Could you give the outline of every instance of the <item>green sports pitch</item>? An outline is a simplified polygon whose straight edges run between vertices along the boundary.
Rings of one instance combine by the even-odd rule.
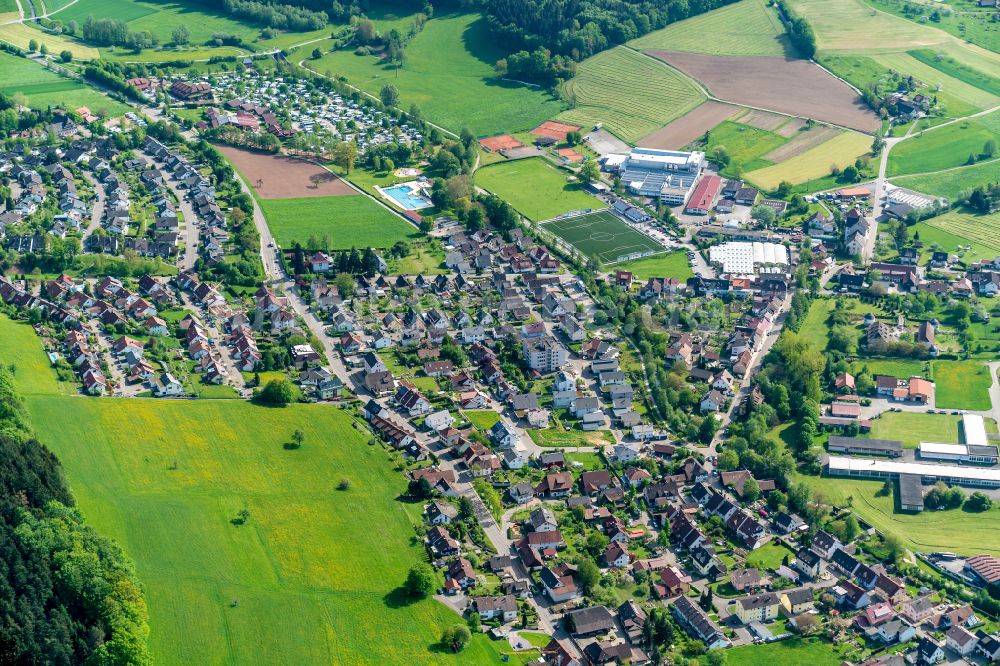
[[[609,210],[604,210],[571,217],[552,220],[544,224],[545,229],[569,244],[588,257],[595,257],[603,264],[629,260],[665,251],[664,247],[652,239],[629,226]]]

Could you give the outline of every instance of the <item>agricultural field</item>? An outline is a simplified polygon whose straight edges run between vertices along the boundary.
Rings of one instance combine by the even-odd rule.
[[[110,117],[120,116],[129,110],[128,106],[110,98],[81,82],[61,76],[34,62],[5,52],[0,52],[0,92],[9,95],[19,92],[25,96],[30,107],[40,109],[57,106],[71,110],[85,106],[98,115],[105,114]]]
[[[769,166],[774,163],[761,157],[786,143],[787,139],[773,132],[737,122],[726,120],[707,133],[709,137],[706,154],[711,155],[719,148],[724,148],[730,157],[731,161],[724,171],[732,173],[744,173]]]
[[[894,146],[888,160],[887,175],[892,176],[933,172],[963,166],[969,161],[970,156],[980,156],[987,141],[1000,141],[1000,110],[995,112],[969,120],[958,121],[918,133]],[[995,160],[1000,158],[994,155]]]
[[[485,637],[478,637],[468,653],[451,658],[434,646],[443,628],[459,618],[436,601],[406,604],[396,591],[411,564],[424,558],[422,546],[411,541],[413,522],[419,518],[394,499],[406,487],[381,448],[367,446],[367,436],[352,428],[354,418],[336,408],[299,406],[271,410],[240,401],[160,402],[153,400],[95,400],[34,396],[28,406],[40,439],[59,456],[78,502],[94,527],[117,540],[136,564],[150,608],[151,650],[157,663],[456,663],[468,659],[485,664],[499,660]],[[305,432],[305,445],[298,451],[282,448],[295,428]],[[334,487],[341,477],[352,482],[349,491],[337,491]],[[231,522],[244,508],[250,513],[245,525]],[[393,627],[391,632],[372,630],[377,627]]]
[[[776,12],[761,0],[743,0],[703,14],[689,18],[629,42],[629,46],[640,50],[665,49],[677,51],[718,55],[749,56],[785,55],[791,48]]]
[[[594,213],[553,221],[545,224],[544,228],[575,248],[587,257],[595,257],[602,263],[613,263],[624,257],[640,253],[662,252],[664,248],[655,241],[630,227],[609,211],[599,211]]]
[[[851,87],[809,61],[778,56],[746,57],[720,56],[662,50],[649,53],[703,84],[710,93],[722,101],[773,110],[782,114],[814,119],[865,132],[872,132],[880,126],[879,120]]]
[[[636,279],[645,280],[651,277],[674,277],[683,281],[694,275],[684,251],[678,250],[640,259],[621,263],[614,266],[615,270],[624,270],[631,271]]]
[[[644,137],[637,142],[638,146],[664,149],[679,150],[699,138],[725,120],[730,118],[739,111],[740,107],[709,100],[674,121]]]
[[[77,502],[93,527],[116,540],[135,563],[150,611],[150,648],[157,664],[216,663],[389,663],[394,664],[499,663],[494,645],[479,635],[461,658],[437,650],[440,632],[459,618],[436,601],[405,604],[396,591],[412,564],[425,558],[422,546],[411,542],[412,525],[419,521],[419,508],[395,500],[406,484],[380,447],[367,446],[368,435],[355,429],[350,413],[326,406],[259,407],[243,401],[178,401],[91,399],[62,396],[37,337],[29,326],[0,316],[1,362],[16,365],[15,377],[38,436],[59,457]],[[291,452],[282,447],[296,428],[307,435],[302,448]],[[246,525],[232,523],[242,509],[250,511]],[[342,477],[352,483],[347,492],[333,489]],[[393,632],[371,631],[375,627],[393,627]]]
[[[1000,166],[995,162],[984,162],[936,173],[892,178],[891,182],[896,185],[934,196],[946,197],[951,201],[957,201],[962,198],[962,194],[978,186],[1000,182]]]
[[[115,18],[126,22],[130,30],[149,32],[158,38],[161,44],[171,44],[173,31],[183,25],[189,29],[191,45],[202,45],[211,40],[214,34],[235,35],[247,42],[253,42],[260,32],[260,27],[232,18],[220,11],[213,10],[210,5],[186,0],[168,0],[153,2],[138,0],[80,0],[67,6],[56,14],[56,18],[65,22],[72,20],[82,24],[89,15],[98,18]],[[193,56],[168,50],[163,52],[175,58]],[[147,53],[141,55],[131,54],[134,60],[145,60]],[[112,50],[102,49],[103,53]]]
[[[564,84],[564,96],[573,101],[574,107],[558,115],[558,120],[587,127],[603,122],[605,128],[623,140],[632,143],[692,110],[705,100],[705,96],[697,85],[679,72],[651,58],[622,46],[600,53],[580,63],[575,77]]]
[[[852,163],[870,149],[871,139],[865,135],[854,132],[845,132],[782,163],[756,170],[744,175],[747,180],[767,190],[773,190],[782,181],[786,180],[794,184],[802,183],[828,175],[832,164],[842,167]]]
[[[807,20],[816,34],[818,50],[822,53],[833,51],[846,51],[860,53],[903,51],[915,48],[933,46],[952,40],[949,36],[931,27],[914,23],[871,8],[861,0],[789,0],[791,9]]]
[[[346,77],[350,83],[376,96],[383,86],[390,83],[399,90],[403,108],[416,103],[427,119],[457,133],[465,126],[478,135],[530,129],[564,109],[564,104],[540,89],[496,79],[493,68],[495,62],[505,54],[489,36],[486,21],[477,14],[452,14],[430,19],[421,33],[408,43],[406,64],[400,70],[381,64],[376,56],[358,56],[351,50],[328,52],[319,60],[304,62],[308,67],[320,73]]]
[[[884,482],[851,478],[798,476],[798,480],[804,482],[827,502],[842,506],[847,506],[848,496],[852,498],[852,510],[861,518],[883,532],[897,535],[910,550],[925,552],[942,550],[967,555],[984,553],[1000,556],[1000,510],[995,509],[982,513],[969,513],[960,509],[945,511],[926,511],[919,513],[896,513],[894,493],[891,497],[878,495]]]
[[[475,184],[503,198],[528,218],[536,222],[554,217],[571,211],[595,208],[603,206],[601,201],[584,192],[580,183],[569,182],[570,172],[559,169],[542,158],[532,158],[499,163],[479,169],[475,174]]]
[[[909,53],[898,53],[896,54],[880,54],[875,57],[877,61],[888,68],[911,75],[929,87],[927,94],[936,94],[945,107],[945,115],[952,117],[960,117],[996,106],[1000,100],[999,96],[959,79],[950,76],[933,65],[934,59],[929,63],[915,57]]]
[[[63,36],[46,33],[34,27],[30,24],[19,23],[0,24],[0,40],[13,44],[19,48],[27,50],[32,39],[36,40],[40,45],[44,43],[51,53],[58,53],[63,50],[70,50],[76,59],[89,60],[101,57],[98,49],[88,46],[82,42]]]
[[[958,57],[952,55],[946,50],[937,51],[929,49],[917,49],[909,52],[911,56],[954,78],[994,95],[1000,97],[1000,79],[989,73],[963,61]]]
[[[248,184],[252,185],[257,194],[263,198],[284,198],[351,195],[358,192],[335,174],[322,167],[306,160],[292,157],[257,153],[229,146],[221,145],[216,148],[237,168]]]
[[[917,227],[921,228],[928,227],[949,236],[936,237],[934,233],[927,237],[921,231],[921,240],[925,242],[937,242],[950,251],[955,250],[957,244],[970,245],[973,260],[980,258],[989,258],[1000,253],[1000,213],[985,215],[976,215],[953,210],[920,223]]]
[[[1000,52],[1000,34],[996,29],[996,25],[988,11],[964,11],[960,9],[956,12],[939,12],[938,20],[934,21],[934,27],[959,39],[996,52]],[[918,17],[907,17],[902,10],[906,4],[897,0],[869,0],[870,4],[874,7],[905,20],[916,21]],[[935,7],[927,10],[925,15],[934,11]],[[933,3],[921,3],[929,7]]]
[[[349,249],[353,247],[389,248],[397,241],[409,239],[417,230],[410,224],[372,200],[366,195],[358,195],[272,199],[258,199],[272,233],[280,246],[289,247],[297,241],[305,244],[309,238],[329,240],[329,249]]]
[[[994,256],[1000,251],[1000,243],[985,244],[947,230],[936,225],[932,225],[928,222],[920,222],[910,228],[915,238],[919,237],[927,251],[933,251],[939,249],[955,253],[961,258],[974,260]],[[948,227],[954,220],[954,216],[962,216],[962,213],[955,212],[954,214],[948,213],[940,217],[949,218],[938,223]],[[977,216],[969,216],[973,222],[987,218]],[[966,251],[966,247],[972,248]]]
[[[989,392],[992,381],[988,365],[977,361],[934,361],[932,364],[933,376],[936,386],[935,405],[941,409],[988,410],[992,407]]]

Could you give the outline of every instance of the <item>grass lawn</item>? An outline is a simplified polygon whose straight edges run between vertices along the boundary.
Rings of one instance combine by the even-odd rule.
[[[962,193],[970,190],[979,185],[986,185],[1000,180],[998,173],[998,164],[994,162],[984,162],[943,172],[893,178],[892,183],[896,185],[932,195],[945,197],[952,201],[956,201],[962,198]]]
[[[401,70],[380,63],[376,56],[358,56],[352,49],[325,53],[320,60],[303,63],[320,73],[346,77],[350,83],[376,96],[384,85],[391,84],[399,90],[402,109],[416,103],[427,119],[457,133],[466,126],[477,135],[529,129],[560,112],[565,105],[540,88],[499,80],[492,69],[497,60],[508,54],[489,33],[486,20],[477,13],[436,15],[406,46],[406,63]]]
[[[597,453],[583,452],[576,453],[572,452],[563,454],[566,460],[571,469],[579,471],[593,471],[607,468],[601,457]],[[575,466],[577,462],[581,465],[579,467]]]
[[[694,275],[690,266],[685,252],[679,250],[614,265],[616,270],[627,270],[632,272],[637,280],[645,280],[651,277],[675,277],[683,281]]]
[[[960,121],[939,128],[919,133],[901,142],[893,148],[888,160],[887,175],[892,176],[932,172],[966,165],[969,155],[978,156],[982,151],[985,143],[990,140],[1000,140],[1000,111],[971,120]],[[997,162],[996,167],[1000,167],[1000,162]]]
[[[80,41],[63,36],[44,32],[30,23],[8,23],[0,26],[0,41],[8,42],[22,49],[28,49],[32,38],[40,45],[44,44],[48,49],[49,53],[57,54],[63,50],[70,50],[73,54],[75,59],[89,60],[98,58],[100,54],[98,50]]]
[[[51,106],[58,106],[71,110],[86,106],[96,114],[105,114],[111,117],[119,116],[130,110],[128,106],[107,96],[79,81],[61,76],[33,61],[0,51],[0,92],[9,95],[19,92],[24,94],[30,107],[43,110]]]
[[[6,365],[12,365],[19,389],[22,394],[46,394],[75,392],[75,386],[59,382],[49,362],[40,340],[28,323],[9,319],[6,315],[0,314],[0,340],[4,340],[1,348],[0,359]]]
[[[539,632],[518,631],[518,636],[525,640],[535,647],[540,648],[546,647],[553,638],[547,634]]]
[[[569,182],[570,174],[554,166],[542,158],[531,158],[495,164],[478,170],[475,174],[475,181],[477,185],[505,199],[521,213],[533,221],[545,220],[570,211],[602,207],[601,201],[583,191],[582,186],[575,182]]]
[[[532,429],[527,431],[533,442],[539,446],[568,447],[604,446],[614,444],[614,438],[609,431],[584,431],[575,429],[568,431],[552,428],[539,430]]]
[[[395,242],[412,237],[418,232],[413,226],[363,195],[340,196],[275,199],[258,199],[276,241],[283,247],[290,247],[297,240],[305,245],[310,237],[318,239],[328,238],[330,250],[371,247],[390,248]]]
[[[724,121],[708,132],[709,140],[705,155],[712,155],[717,148],[724,147],[730,156],[731,162],[726,168],[727,173],[745,172],[771,165],[772,163],[760,157],[786,143],[788,139],[770,131],[731,121]]]
[[[660,244],[625,223],[613,213],[607,210],[600,210],[592,213],[554,221],[547,223],[545,229],[574,247],[587,257],[593,257],[602,263],[615,263],[621,260],[654,253],[662,253],[664,249]]]
[[[460,413],[479,429],[485,431],[493,427],[501,418],[499,414],[491,410],[465,410]]]
[[[932,362],[933,376],[936,385],[935,398],[937,407],[945,409],[989,410],[991,406],[989,391],[992,381],[988,366],[982,362],[970,360],[966,361],[936,361]]]
[[[857,132],[844,132],[817,146],[778,164],[755,170],[744,175],[746,179],[766,190],[773,190],[783,181],[788,181],[794,184],[804,183],[813,180],[822,178],[830,174],[831,165],[836,164],[841,168],[852,163],[860,156],[868,152],[871,144],[871,138]]]
[[[705,96],[690,78],[659,61],[621,46],[591,56],[578,65],[576,76],[563,85],[564,96],[572,101],[574,107],[560,114],[556,119],[588,128],[599,123],[623,140],[633,143],[693,109],[705,100]]]
[[[726,665],[731,666],[774,666],[778,664],[808,664],[812,666],[838,666],[844,659],[837,651],[837,647],[821,639],[793,639],[761,645],[750,645],[726,650]]]
[[[789,49],[785,32],[775,11],[767,6],[762,0],[743,0],[700,15],[689,18],[648,34],[629,43],[632,47],[645,50],[659,49],[716,55],[777,56],[784,55]]]
[[[884,374],[907,378],[914,376],[925,376],[925,362],[913,359],[895,359],[873,358],[858,360],[852,364],[852,370],[856,373],[866,366],[872,375]]]
[[[436,601],[405,604],[395,592],[412,564],[425,558],[423,548],[411,541],[413,520],[395,498],[405,487],[404,477],[392,471],[383,448],[366,445],[368,435],[356,429],[348,413],[326,406],[259,407],[243,401],[179,401],[86,399],[35,395],[27,401],[39,438],[59,456],[80,506],[96,529],[116,539],[135,562],[149,602],[152,652],[157,663],[283,663],[306,664],[353,663],[499,663],[494,647],[481,635],[460,658],[439,651],[436,644],[442,630],[460,619]],[[305,432],[305,446],[293,452],[282,448],[296,428]],[[246,525],[231,522],[243,508],[251,513]],[[334,487],[342,477],[352,481],[350,491],[337,491]]]
[[[962,441],[961,430],[961,415],[910,412],[887,412],[872,421],[871,437],[879,439],[894,439],[902,441],[906,448],[918,448],[920,442],[956,443]],[[997,425],[992,419],[986,418],[985,423],[988,432],[997,432]]]
[[[894,496],[875,496],[883,485],[882,481],[832,477],[797,476],[798,480],[805,482],[815,493],[822,495],[823,501],[846,507],[848,497],[853,497],[853,510],[863,519],[884,532],[896,534],[908,548],[917,551],[943,550],[967,555],[985,553],[1000,556],[1000,508],[981,513],[968,513],[960,509],[945,511],[926,511],[916,514],[896,512]],[[972,490],[964,489],[967,494]]]
[[[776,569],[781,566],[783,560],[786,556],[790,559],[794,559],[794,554],[787,548],[774,542],[770,542],[748,554],[746,561],[748,567],[756,568],[761,570]]]

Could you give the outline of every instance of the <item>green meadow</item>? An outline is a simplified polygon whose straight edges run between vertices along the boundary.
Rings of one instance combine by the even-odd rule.
[[[932,172],[966,165],[971,155],[975,157],[981,154],[986,143],[991,140],[1000,144],[1000,111],[970,120],[959,121],[936,129],[924,131],[901,142],[893,148],[888,161],[887,174],[891,176]]]
[[[558,168],[541,158],[531,158],[499,163],[479,169],[474,176],[476,184],[506,200],[525,216],[534,221],[545,220],[570,211],[603,207],[601,201],[584,192],[580,184],[569,180],[570,172]]]
[[[40,109],[59,106],[71,110],[86,105],[93,113],[104,112],[111,117],[123,115],[130,108],[122,103],[112,99],[81,82],[61,76],[30,60],[0,51],[0,92],[9,95],[19,92],[25,96],[30,107]]]
[[[694,275],[684,251],[675,251],[614,265],[615,270],[626,270],[631,271],[636,279],[645,280],[651,277],[673,277],[684,280]]]
[[[978,186],[1000,182],[1000,163],[989,161],[941,172],[892,178],[893,184],[928,194],[945,197],[952,201],[957,201],[962,198],[963,194]]]
[[[387,248],[400,240],[405,240],[417,232],[414,226],[373,201],[365,195],[272,199],[258,199],[271,231],[279,245],[289,248],[297,241],[305,245],[310,237],[320,240],[326,237],[329,241],[329,248],[333,250],[370,247]]]
[[[150,650],[158,664],[500,664],[497,647],[481,635],[458,657],[437,645],[442,631],[461,619],[435,600],[407,603],[397,591],[411,565],[426,558],[423,548],[412,536],[422,508],[396,500],[407,484],[381,447],[367,444],[371,437],[349,412],[327,406],[260,407],[238,400],[168,401],[60,396],[37,338],[24,326],[0,319],[4,343],[0,359],[17,364],[16,376],[39,439],[58,455],[78,503],[90,525],[118,541],[136,566],[150,610]],[[297,428],[306,435],[303,447],[294,451],[283,448]],[[351,482],[348,491],[337,490],[341,478]],[[234,520],[246,510],[246,523]]]
[[[709,12],[686,19],[631,41],[628,46],[643,50],[664,50],[732,56],[784,56],[789,48],[783,27],[775,11],[767,6],[762,0],[742,0]]]
[[[377,96],[384,85],[390,84],[399,89],[402,109],[416,103],[427,119],[456,133],[466,126],[477,135],[532,129],[541,122],[559,113],[565,107],[561,102],[539,88],[496,78],[493,68],[495,62],[506,54],[490,36],[485,20],[477,14],[451,14],[431,19],[420,33],[409,42],[406,48],[406,62],[401,69],[381,63],[376,56],[356,55],[353,50],[342,50],[325,53],[319,60],[307,60],[303,64],[319,73],[346,77],[349,83]]]
[[[880,481],[849,478],[798,476],[798,480],[805,482],[823,501],[845,507],[851,497],[853,511],[861,518],[883,532],[897,535],[908,549],[923,552],[942,550],[967,555],[985,553],[1000,557],[1000,509],[995,508],[982,513],[969,513],[960,509],[945,511],[926,511],[915,514],[896,512],[894,495],[883,496],[879,493],[884,483]]]

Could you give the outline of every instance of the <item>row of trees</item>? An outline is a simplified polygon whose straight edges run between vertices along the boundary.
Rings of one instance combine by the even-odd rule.
[[[253,0],[222,0],[222,6],[225,12],[240,19],[244,19],[269,28],[302,32],[321,29],[328,24],[328,15],[322,11],[315,11],[299,6],[287,4],[260,2]]]

